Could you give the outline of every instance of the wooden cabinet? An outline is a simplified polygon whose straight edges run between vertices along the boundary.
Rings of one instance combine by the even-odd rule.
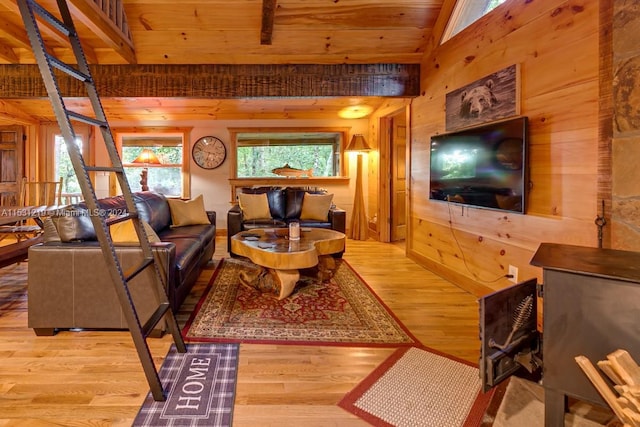
[[[545,392],[545,427],[564,426],[564,416],[567,396],[606,406],[604,401],[574,360],[575,356],[584,355],[593,362],[606,359],[606,355],[618,349],[626,349],[635,359],[640,359],[640,253],[624,251],[542,243],[531,261],[532,265],[543,267],[543,384]]]

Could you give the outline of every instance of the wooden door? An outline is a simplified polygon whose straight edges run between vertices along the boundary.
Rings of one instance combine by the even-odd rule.
[[[20,126],[0,126],[0,205],[4,207],[11,206],[17,206],[19,198],[20,185],[24,172],[24,153],[23,128]]]
[[[406,220],[407,212],[406,207],[407,201],[406,197],[407,193],[406,178],[406,144],[407,130],[405,113],[404,111],[391,117],[391,123],[390,131],[391,173],[390,187],[391,195],[391,241],[395,241],[404,240],[406,236]]]

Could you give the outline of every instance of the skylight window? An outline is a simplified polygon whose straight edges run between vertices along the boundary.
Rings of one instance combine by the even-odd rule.
[[[451,15],[443,36],[441,43],[445,42],[464,29],[483,16],[491,11],[498,6],[507,0],[458,0]]]

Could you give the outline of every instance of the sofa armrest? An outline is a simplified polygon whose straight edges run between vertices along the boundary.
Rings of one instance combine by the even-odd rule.
[[[231,237],[236,234],[242,231],[243,214],[238,204],[236,204],[227,212],[227,244],[228,252],[231,253]]]
[[[100,246],[94,243],[78,244],[41,244],[32,246],[29,250],[28,287],[28,325],[35,330],[37,334],[52,334],[56,328],[68,328],[127,329],[128,325],[125,318],[105,261]],[[152,269],[146,269],[129,283],[130,293],[142,324],[151,316],[157,307],[154,294],[155,274]],[[175,244],[167,242],[152,243],[152,250],[166,285],[173,281],[174,268],[166,268],[175,264]],[[125,271],[139,264],[143,260],[140,246],[118,245],[115,249]],[[157,325],[161,330],[165,325]]]
[[[347,232],[346,231],[346,211],[335,207],[332,207],[329,211],[328,219],[331,224],[331,228],[336,231],[343,233]]]
[[[206,211],[207,216],[212,225],[216,225],[216,211]]]

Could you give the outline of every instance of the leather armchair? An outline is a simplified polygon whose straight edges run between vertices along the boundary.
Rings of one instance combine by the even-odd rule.
[[[331,229],[344,233],[346,229],[346,211],[333,206],[329,209],[327,221],[300,219],[305,192],[318,193],[314,191],[293,187],[284,188],[276,187],[258,187],[260,188],[244,189],[243,192],[260,193],[266,193],[272,218],[245,220],[239,205],[235,204],[227,213],[227,244],[230,255],[235,256],[231,250],[231,237],[240,232],[258,228],[276,228],[287,227],[289,222],[298,221],[301,227],[310,227]]]

